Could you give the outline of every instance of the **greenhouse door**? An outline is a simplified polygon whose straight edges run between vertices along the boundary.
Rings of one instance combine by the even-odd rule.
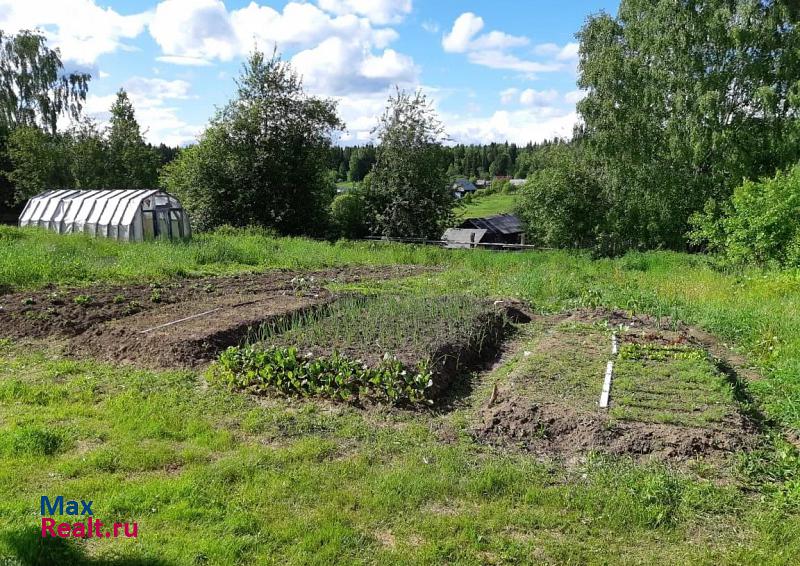
[[[172,239],[172,234],[169,216],[169,207],[157,207],[155,210],[155,238],[163,238]]]

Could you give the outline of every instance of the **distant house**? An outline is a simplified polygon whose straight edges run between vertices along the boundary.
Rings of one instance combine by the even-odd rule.
[[[453,184],[452,188],[455,198],[461,199],[468,194],[473,194],[478,190],[473,183],[466,179],[457,179]]]
[[[473,247],[477,244],[499,244],[520,245],[524,244],[524,226],[517,216],[510,214],[502,214],[490,217],[466,219],[456,228],[447,230],[441,238],[446,242],[444,247],[453,248],[468,248]]]
[[[509,181],[512,186],[516,188],[520,188],[526,184],[527,180],[528,179],[510,179],[510,181]]]
[[[483,179],[477,179],[475,183],[476,186],[479,190],[490,186],[491,185],[491,181]]]

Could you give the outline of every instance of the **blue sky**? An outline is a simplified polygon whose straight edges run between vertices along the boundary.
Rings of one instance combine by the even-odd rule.
[[[557,135],[568,135],[576,121],[575,104],[581,95],[576,86],[577,45],[574,35],[589,14],[604,10],[614,14],[619,2],[608,0],[233,0],[104,1],[100,0],[0,0],[0,29],[9,32],[39,27],[61,51],[67,68],[86,70],[93,75],[85,111],[102,123],[117,89],[122,87],[129,91],[148,139],[153,143],[186,144],[196,139],[217,107],[222,106],[235,92],[234,80],[246,55],[255,46],[270,52],[275,45],[303,76],[307,91],[336,99],[347,128],[340,141],[344,144],[364,143],[393,86],[423,89],[431,98],[453,140],[468,143],[536,141]]]

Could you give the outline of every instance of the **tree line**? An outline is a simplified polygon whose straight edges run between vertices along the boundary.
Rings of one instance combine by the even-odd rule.
[[[473,181],[481,179],[488,180],[498,177],[527,178],[531,172],[537,169],[539,160],[537,154],[553,145],[564,144],[566,140],[553,139],[540,142],[530,142],[523,146],[507,142],[478,145],[446,144],[443,153],[443,164],[449,178],[465,178]],[[330,168],[335,171],[337,181],[362,182],[376,162],[376,149],[373,143],[361,146],[335,146],[330,149]]]

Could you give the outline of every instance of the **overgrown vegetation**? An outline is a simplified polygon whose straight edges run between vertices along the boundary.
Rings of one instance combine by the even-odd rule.
[[[736,2],[705,0],[698,2],[623,0],[616,16],[603,13],[590,17],[580,32],[580,62],[578,83],[588,94],[576,107],[584,122],[568,151],[545,152],[543,168],[532,170],[535,181],[522,204],[533,239],[546,239],[559,246],[589,246],[604,254],[619,254],[631,249],[686,248],[689,218],[712,199],[723,207],[743,178],[753,181],[794,165],[800,157],[798,106],[800,15],[794,3],[754,0]],[[577,226],[574,238],[566,227]],[[755,231],[745,237],[759,238]]]
[[[696,213],[691,220],[693,228],[691,236],[693,242],[719,254],[725,261],[737,264],[756,264],[762,266],[783,266],[800,267],[800,170],[800,166],[796,166],[789,171],[757,182],[747,181],[735,190],[731,200],[721,204],[712,200],[707,203],[703,213]]]

